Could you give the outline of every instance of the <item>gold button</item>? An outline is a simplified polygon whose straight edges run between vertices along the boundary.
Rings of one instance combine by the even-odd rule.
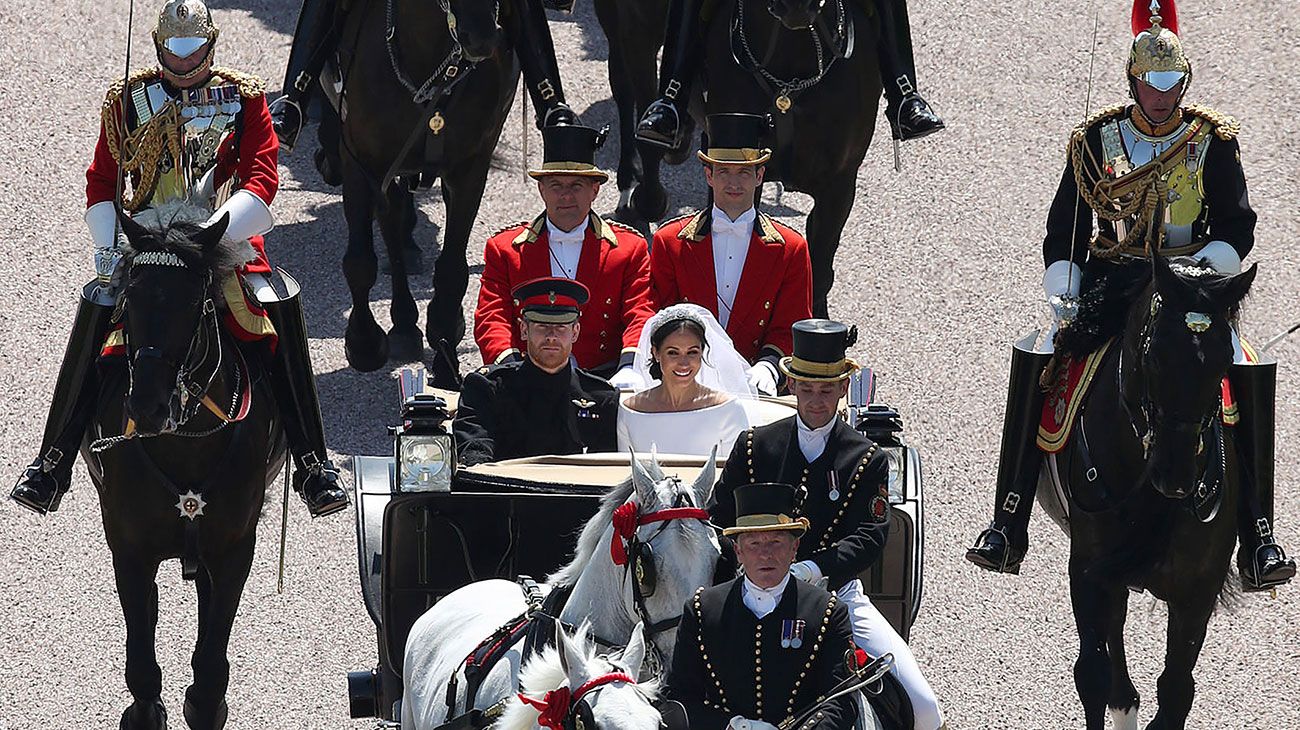
[[[607,331],[603,331],[600,333],[601,337],[607,337]]]
[[[770,309],[771,307],[771,302],[769,301],[765,301],[764,304],[764,309]]]
[[[513,302],[516,307],[520,305],[520,300],[516,298],[512,300],[514,301]]]
[[[612,298],[608,298],[607,297],[606,302],[607,305],[612,304]]]
[[[602,315],[603,319],[609,319],[609,314],[607,313],[603,313]]]
[[[603,342],[599,347],[599,349],[603,351],[607,349],[607,345]]]
[[[760,327],[765,325],[765,321],[764,319],[760,319],[758,323]]]
[[[753,346],[757,347],[759,345],[759,341],[758,340],[754,340],[753,342]]]

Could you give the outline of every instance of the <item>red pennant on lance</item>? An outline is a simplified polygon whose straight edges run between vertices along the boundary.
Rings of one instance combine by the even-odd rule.
[[[1145,31],[1150,30],[1153,16],[1159,16],[1161,20],[1161,26],[1169,30],[1175,35],[1179,35],[1177,12],[1175,0],[1134,0],[1131,18],[1131,26],[1134,37]]]

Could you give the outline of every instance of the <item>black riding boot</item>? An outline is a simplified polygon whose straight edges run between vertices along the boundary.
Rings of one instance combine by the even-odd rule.
[[[324,516],[347,508],[349,497],[339,483],[339,472],[328,459],[316,385],[310,356],[298,285],[288,274],[278,272],[289,293],[278,301],[262,303],[277,332],[278,344],[273,356],[266,358],[273,391],[295,464],[293,479],[294,488],[306,503],[313,517]]]
[[[1239,506],[1239,531],[1240,547],[1237,560],[1244,591],[1264,591],[1289,582],[1296,573],[1295,561],[1287,558],[1282,547],[1275,541],[1272,528],[1274,501],[1274,407],[1276,387],[1276,362],[1260,364],[1230,366],[1229,377],[1234,396],[1239,408],[1240,420],[1235,430],[1235,438],[1242,465],[1243,481]]]
[[[1028,548],[1028,525],[1041,468],[1042,454],[1035,442],[1045,397],[1039,382],[1041,374],[1052,355],[1023,349],[1018,344],[1013,350],[996,488],[995,516],[989,528],[982,531],[966,554],[966,559],[990,571],[1018,574],[1021,562]]]
[[[544,127],[577,124],[576,113],[566,104],[552,38],[542,0],[522,0],[519,6],[519,15],[514,45],[526,87],[536,110],[536,126],[540,129]]]
[[[886,113],[894,139],[905,141],[922,137],[944,129],[945,124],[916,90],[916,77],[906,0],[874,0],[881,20],[881,36],[878,51],[882,80],[887,101]]]
[[[643,142],[667,149],[678,148],[683,127],[683,119],[690,101],[691,84],[695,79],[704,49],[700,26],[706,0],[671,0],[660,77],[660,98],[650,104],[637,126],[636,137]]]
[[[62,364],[58,375],[38,457],[25,471],[12,490],[10,497],[23,506],[40,514],[57,510],[63,496],[69,488],[72,468],[80,445],[93,414],[98,381],[95,370],[97,358],[111,323],[114,307],[112,303],[97,301],[98,282],[91,282],[82,292]]]
[[[337,0],[303,0],[292,44],[283,85],[283,95],[270,104],[270,111],[274,130],[285,152],[292,151],[305,120],[307,108],[320,73],[328,57],[335,49]]]

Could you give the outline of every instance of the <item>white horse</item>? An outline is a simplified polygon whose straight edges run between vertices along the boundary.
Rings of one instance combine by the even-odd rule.
[[[653,657],[654,671],[670,665],[677,624],[686,601],[698,587],[710,584],[721,549],[701,507],[708,503],[715,477],[714,455],[690,487],[663,473],[653,456],[647,464],[632,458],[632,477],[603,496],[599,510],[582,530],[572,562],[549,577],[542,590],[572,589],[558,617],[563,626],[585,626],[580,635],[607,648],[627,646],[616,661],[634,678],[639,678],[644,658]],[[522,639],[512,646],[483,679],[474,697],[468,697],[462,669],[466,656],[497,629],[528,611],[527,601],[519,585],[505,580],[486,580],[467,585],[441,600],[415,622],[407,638],[403,675],[402,728],[431,730],[450,720],[447,703],[448,687],[457,676],[455,715],[472,708],[484,710],[516,694],[532,675],[521,676]],[[498,727],[514,730],[523,724],[505,724],[513,717],[531,715],[535,727],[537,711],[512,699]],[[570,691],[579,689],[571,673],[591,671],[591,661],[572,662],[564,674],[553,671],[545,676],[560,682],[568,675]],[[630,711],[625,718],[600,725],[629,730],[640,730],[642,718]]]

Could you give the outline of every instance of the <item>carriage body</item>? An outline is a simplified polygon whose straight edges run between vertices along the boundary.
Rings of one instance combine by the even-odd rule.
[[[407,635],[413,623],[438,600],[474,580],[528,576],[538,581],[568,561],[579,530],[597,510],[601,494],[627,478],[630,468],[627,454],[589,454],[533,457],[451,469],[415,489],[407,463],[413,440],[438,440],[434,452],[453,462],[447,416],[454,407],[455,394],[425,388],[422,371],[402,372],[402,425],[394,429],[394,455],[354,457],[356,523],[360,580],[365,605],[376,626],[378,657],[376,668],[349,673],[350,715],[394,720],[402,691],[401,675]],[[902,439],[900,418],[892,409],[873,403],[870,375],[856,381],[845,416],[890,454],[891,533],[882,560],[861,575],[865,589],[883,615],[906,639],[921,603],[924,523],[921,469],[918,453]],[[658,462],[665,472],[692,481],[704,466],[705,457],[659,455]],[[794,414],[790,401],[771,398],[758,407],[774,419]]]

